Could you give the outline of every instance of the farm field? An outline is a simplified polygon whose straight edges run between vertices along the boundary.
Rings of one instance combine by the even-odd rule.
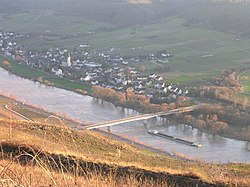
[[[171,53],[175,56],[170,58],[168,63],[162,66],[169,66],[173,69],[175,73],[166,73],[156,64],[149,62],[145,62],[146,73],[161,73],[164,77],[169,77],[172,82],[181,84],[193,82],[197,83],[200,79],[210,79],[225,69],[232,67],[250,63],[250,44],[249,39],[239,38],[235,35],[208,29],[204,27],[192,26],[188,27],[184,26],[185,20],[178,18],[165,18],[149,25],[141,25],[120,29],[112,30],[112,25],[108,23],[98,22],[83,21],[76,17],[70,16],[50,15],[49,12],[45,13],[37,14],[32,12],[4,17],[3,14],[0,18],[2,27],[17,32],[26,33],[34,33],[31,37],[21,41],[31,48],[66,47],[73,50],[75,46],[81,43],[88,43],[94,50],[105,50],[110,48],[114,48],[114,53],[118,53],[124,56],[138,56],[143,54],[147,54],[166,49],[166,51]],[[48,34],[48,38],[41,38],[43,34]],[[184,74],[185,78],[178,77]],[[60,80],[55,82],[60,84]]]

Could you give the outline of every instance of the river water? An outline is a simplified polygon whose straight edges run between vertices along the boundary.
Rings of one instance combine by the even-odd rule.
[[[186,125],[176,124],[167,124],[167,122],[161,119],[154,120],[149,120],[146,127],[142,121],[123,124],[111,127],[111,131],[116,134],[121,135],[130,139],[165,151],[170,153],[179,155],[194,159],[203,160],[209,162],[223,163],[232,162],[242,162],[250,163],[250,143],[226,138],[219,136],[201,132]],[[81,95],[70,91],[46,86],[29,80],[18,77],[0,68],[0,92],[8,96],[12,96],[16,99],[31,105],[38,106],[50,112],[64,114],[74,119],[80,120],[84,124],[89,124],[123,118],[131,116],[138,115],[139,113],[129,109],[124,109],[88,96]],[[199,143],[203,145],[201,148],[197,148],[175,142],[152,135],[147,133],[148,129],[154,129],[172,136],[174,136]]]

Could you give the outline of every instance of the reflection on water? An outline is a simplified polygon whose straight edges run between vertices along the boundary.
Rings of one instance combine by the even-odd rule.
[[[222,137],[217,135],[211,134],[209,135],[207,135],[207,137],[209,145],[220,147],[223,147],[226,143],[225,138]]]
[[[148,120],[147,125],[143,124],[144,121],[130,123],[118,125],[111,128],[111,131],[117,134],[125,136],[133,140],[176,154],[184,155],[190,158],[199,158],[211,162],[246,162],[250,163],[250,147],[249,142],[237,141],[206,133],[203,133],[186,125],[174,124],[170,124],[165,120],[158,118],[156,119]],[[2,69],[0,69],[0,92],[9,95],[13,95],[18,100],[41,107],[51,112],[65,114],[75,119],[81,120],[83,124],[95,123],[100,122],[123,118],[140,114],[138,112],[128,109],[124,109],[120,107],[116,107],[109,103],[87,96],[80,95],[69,91],[50,87],[14,76]],[[203,148],[197,148],[185,145],[152,135],[147,133],[148,129],[155,129],[163,133],[202,144]]]
[[[250,142],[246,142],[244,147],[244,151],[245,150],[250,152]]]
[[[154,122],[148,122],[146,129],[143,123],[132,123],[124,125],[115,126],[111,128],[112,132],[122,135],[131,139],[135,139],[140,142],[146,143],[146,144],[160,149],[175,154],[183,155],[189,158],[205,160],[211,162],[221,162],[219,163],[228,162],[250,162],[250,151],[242,151],[242,147],[246,146],[246,142],[234,140],[201,132],[186,125],[166,124],[162,124],[162,121]],[[201,143],[204,147],[198,148],[189,146],[153,135],[147,133],[148,129],[154,129],[165,134],[185,139],[191,141]]]

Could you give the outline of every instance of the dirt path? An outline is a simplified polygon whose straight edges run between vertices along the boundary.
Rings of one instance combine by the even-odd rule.
[[[150,62],[161,67],[165,67],[165,66],[154,61],[152,61]]]

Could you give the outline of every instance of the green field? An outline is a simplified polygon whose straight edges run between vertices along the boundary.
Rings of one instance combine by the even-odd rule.
[[[87,21],[74,16],[54,15],[49,12],[42,12],[38,13],[34,12],[29,12],[27,13],[13,14],[8,16],[4,15],[0,15],[0,21],[2,26],[8,30],[23,33],[41,34],[45,33],[49,33],[67,35],[83,34],[88,32],[92,32],[102,27],[109,27],[110,25],[101,22]]]
[[[31,68],[27,66],[15,63],[14,61],[7,59],[8,62],[10,62],[10,68],[7,67],[8,70],[15,74],[25,78],[35,80],[40,77],[44,80],[46,80],[53,84],[55,86],[59,88],[61,88],[69,90],[73,90],[79,89],[87,91],[89,93],[91,93],[91,86],[84,84],[68,80],[57,76],[52,74],[50,74],[40,70]],[[6,58],[0,56],[0,66],[6,69],[6,66],[3,66],[2,61],[6,60]]]
[[[83,21],[77,17],[45,14],[37,14],[30,12],[21,14],[13,15],[7,17],[1,16],[0,20],[3,27],[17,32],[28,33],[53,33],[58,34],[45,39],[41,38],[39,34],[24,40],[22,42],[28,44],[28,47],[33,48],[64,47],[72,48],[80,43],[89,43],[94,49],[101,50],[112,47],[116,48],[115,53],[119,53],[124,56],[130,56],[153,53],[153,52],[165,49],[169,52],[175,54],[168,64],[177,72],[171,81],[180,83],[193,82],[196,84],[199,79],[209,79],[216,75],[225,69],[250,62],[250,39],[235,40],[237,37],[232,34],[211,30],[204,27],[192,26],[188,27],[184,26],[185,20],[178,18],[167,19],[165,18],[153,24],[129,27],[122,29],[118,29],[111,31],[100,31],[101,28],[111,28],[112,24],[101,22],[97,22]],[[146,73],[156,72],[160,69],[158,65],[145,61]],[[61,80],[49,78],[57,85],[61,86]],[[185,74],[186,76],[185,81],[181,80],[179,76]],[[31,72],[30,76],[35,76]],[[166,73],[165,76],[171,76]],[[23,68],[19,67],[19,71]],[[89,34],[86,33],[93,32]],[[72,85],[72,83],[67,84]]]

